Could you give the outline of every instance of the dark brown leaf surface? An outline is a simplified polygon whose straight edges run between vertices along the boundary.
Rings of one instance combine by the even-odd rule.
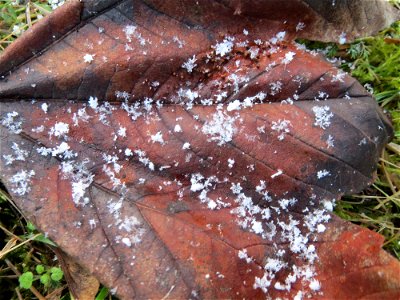
[[[322,7],[314,1],[265,1],[243,2],[207,1],[177,3],[173,1],[71,1],[18,40],[0,59],[1,141],[1,178],[22,211],[73,260],[113,290],[121,298],[153,299],[242,298],[288,297],[392,299],[400,296],[398,262],[381,249],[382,236],[334,217],[330,212],[335,200],[344,194],[358,192],[372,182],[376,163],[382,148],[392,135],[391,126],[370,95],[352,78],[335,68],[318,55],[307,52],[291,41],[296,35],[331,39],[340,30],[343,38],[360,34],[358,22],[325,27],[321,20],[329,23],[324,10],[331,2]],[[354,1],[359,11],[370,11],[372,4],[390,10],[380,1]],[[345,2],[336,1],[338,16],[345,16]],[[383,23],[377,23],[365,32],[377,31]],[[352,26],[358,30],[344,32]]]

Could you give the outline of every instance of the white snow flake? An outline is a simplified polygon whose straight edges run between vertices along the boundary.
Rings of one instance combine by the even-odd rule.
[[[88,54],[89,53],[85,54],[83,58],[85,63],[89,63],[90,64],[94,59],[94,55]]]
[[[237,131],[235,125],[234,127],[235,118],[232,117],[220,111],[216,111],[218,112],[214,113],[211,120],[206,121],[202,128],[203,133],[210,136],[209,141],[213,141],[217,142],[219,146],[220,146],[231,141],[233,136]]]
[[[193,69],[198,65],[195,63],[197,60],[194,54],[193,57],[188,59],[187,61],[182,64],[182,68],[185,68],[186,69],[188,73],[192,73]]]
[[[331,123],[330,121],[333,116],[334,116],[332,112],[330,112],[330,108],[327,106],[314,106],[312,109],[315,115],[315,121],[314,125],[321,127],[323,129],[325,129],[329,127]]]

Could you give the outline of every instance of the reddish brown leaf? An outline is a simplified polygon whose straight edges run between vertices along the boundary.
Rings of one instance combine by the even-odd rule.
[[[70,291],[74,298],[82,300],[90,299],[94,299],[98,291],[100,285],[97,279],[85,270],[79,265],[70,257],[61,250],[59,248],[55,248],[54,251],[56,254],[62,268]]]
[[[290,42],[300,21],[304,22],[307,35],[333,37],[331,29],[323,30],[319,5],[312,1],[279,2],[263,1],[250,4],[201,1],[168,2],[148,1],[72,1],[14,44],[0,59],[0,72],[4,75],[0,84],[1,110],[1,177],[17,204],[33,222],[76,262],[125,299],[136,298],[247,298],[282,297],[349,298],[353,297],[386,298],[399,296],[399,263],[381,249],[382,237],[332,216],[330,211],[334,201],[344,194],[358,192],[371,183],[379,153],[392,134],[391,126],[370,95],[353,79],[335,68],[322,57],[307,52]],[[370,4],[356,0],[359,10],[370,10]],[[345,16],[343,3],[338,1],[338,16]],[[344,23],[337,30],[346,30],[350,24]],[[367,32],[377,30],[379,26],[371,26]],[[278,8],[288,8],[275,15]],[[72,16],[71,24],[62,26]]]

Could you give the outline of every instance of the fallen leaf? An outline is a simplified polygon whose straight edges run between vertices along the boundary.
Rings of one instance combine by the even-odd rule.
[[[95,298],[99,288],[99,283],[97,279],[85,270],[79,265],[71,258],[61,250],[57,248],[53,248],[54,251],[63,270],[65,278],[67,282],[69,290],[76,300],[77,299],[84,300],[89,299],[93,299]]]
[[[379,154],[393,133],[390,123],[371,97],[356,80],[334,67],[321,56],[305,50],[291,41],[297,36],[349,39],[361,33],[362,18],[338,23],[326,29],[331,17],[324,17],[327,10],[344,17],[348,11],[341,1],[329,1],[322,8],[316,1],[255,1],[253,6],[246,2],[185,1],[178,5],[173,1],[70,1],[19,39],[0,57],[1,140],[1,179],[22,211],[72,259],[123,299],[144,298],[167,299],[292,297],[296,298],[392,298],[399,295],[399,263],[381,249],[382,236],[334,217],[330,212],[336,199],[345,194],[356,193],[372,183]],[[390,20],[389,5],[374,1],[354,1],[358,11],[370,11],[373,4],[384,7]],[[380,29],[384,17],[374,26],[368,26],[366,34]],[[337,4],[340,10],[324,9]],[[358,29],[351,32],[343,31],[353,27]],[[338,30],[345,34],[336,36]]]

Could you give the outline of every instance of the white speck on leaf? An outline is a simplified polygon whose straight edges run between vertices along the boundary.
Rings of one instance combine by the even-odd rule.
[[[194,54],[193,57],[188,59],[187,61],[182,64],[182,68],[185,68],[186,69],[188,73],[192,73],[193,69],[198,65],[195,63],[197,60]]]
[[[221,43],[217,43],[214,47],[216,54],[222,57],[231,52],[233,48],[234,43],[233,45],[234,38],[227,36]]]
[[[161,132],[162,131],[159,131],[155,134],[150,136],[150,138],[153,144],[154,143],[158,143],[162,145],[165,143],[164,138],[163,140],[163,136]]]
[[[283,171],[279,169],[278,169],[276,173],[272,174],[271,177],[272,179],[279,176],[283,174]]]
[[[235,118],[228,115],[220,111],[213,114],[212,119],[206,121],[202,128],[202,132],[207,135],[210,136],[209,141],[213,141],[217,142],[219,146],[220,146],[231,141],[233,137],[237,130],[235,126],[234,127]]]
[[[30,185],[31,181],[31,179],[35,174],[36,173],[32,170],[28,171],[24,170],[22,170],[17,173],[11,177],[10,181],[13,186],[12,191],[17,194],[17,195],[22,196],[28,193],[31,189]]]
[[[62,122],[57,122],[50,130],[49,135],[51,136],[62,137],[68,134],[69,130],[69,124]]]
[[[83,58],[85,63],[89,63],[90,64],[94,59],[94,55],[89,54],[85,54]]]
[[[330,112],[330,108],[327,106],[314,106],[312,109],[315,115],[315,120],[314,125],[318,126],[323,129],[325,129],[329,127],[331,123],[330,121],[333,116],[334,116],[332,112]]]
[[[47,103],[43,103],[41,106],[41,108],[46,114],[48,110],[48,106]]]

